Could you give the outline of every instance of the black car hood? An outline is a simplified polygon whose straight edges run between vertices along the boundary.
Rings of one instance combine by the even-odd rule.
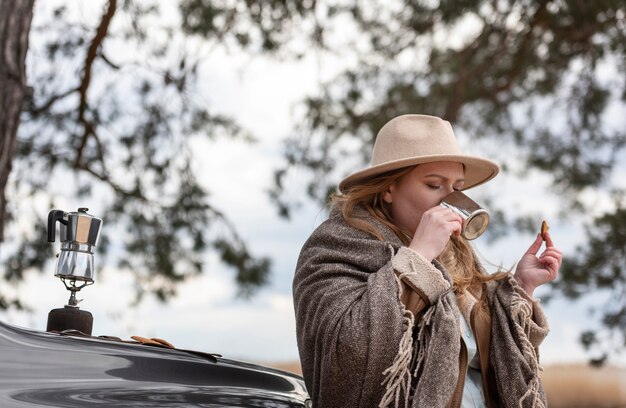
[[[0,322],[0,407],[103,407],[107,406],[128,407],[305,407],[308,397],[301,377],[282,371],[222,358],[214,355],[105,340],[97,338],[83,338],[23,329]]]

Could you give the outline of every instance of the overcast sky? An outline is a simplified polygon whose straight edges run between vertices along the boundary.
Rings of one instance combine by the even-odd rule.
[[[225,53],[217,50],[202,67],[203,84],[197,93],[220,112],[231,115],[258,137],[259,142],[253,145],[226,140],[193,142],[199,178],[211,193],[211,202],[228,216],[249,244],[254,254],[270,256],[273,260],[272,282],[249,301],[235,298],[234,273],[210,257],[204,275],[180,285],[178,297],[164,305],[148,298],[137,307],[127,307],[133,296],[132,277],[112,269],[105,270],[94,285],[82,291],[78,297],[86,300],[80,306],[94,314],[94,335],[111,335],[128,338],[132,335],[164,338],[178,347],[220,353],[227,357],[256,361],[285,361],[298,359],[290,283],[300,248],[310,233],[325,217],[324,209],[317,205],[309,204],[296,213],[290,223],[278,218],[265,193],[272,180],[272,172],[281,156],[281,141],[293,128],[293,109],[305,95],[315,92],[320,77],[328,74],[313,55],[296,62],[286,63]],[[546,190],[546,180],[532,174],[523,181],[499,177],[480,188],[496,192],[512,212],[539,208],[551,224],[551,233],[556,243],[565,251],[573,251],[583,233],[558,219],[557,201]],[[588,321],[587,304],[557,301],[546,306],[552,332],[542,346],[541,355],[544,363],[584,361],[586,357],[578,343],[582,322]],[[69,294],[51,270],[42,275],[30,274],[18,291],[33,308],[33,313],[0,313],[0,319],[21,326],[44,330],[49,309],[64,306]],[[478,252],[492,263],[511,267],[534,239],[529,235],[516,235],[491,245],[480,239],[476,241]],[[92,205],[66,197],[59,200],[65,211],[74,211],[79,207]],[[473,144],[471,149],[465,134],[460,141],[473,154],[482,149]],[[103,217],[106,229],[106,214],[92,214]]]

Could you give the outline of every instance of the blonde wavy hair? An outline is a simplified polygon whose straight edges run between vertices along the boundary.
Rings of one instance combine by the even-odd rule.
[[[364,208],[370,215],[391,229],[404,245],[409,245],[412,239],[412,232],[403,230],[394,224],[391,216],[390,205],[383,200],[383,194],[390,186],[412,171],[416,167],[412,166],[388,172],[351,187],[342,193],[331,195],[330,207],[340,210],[347,224],[362,231],[369,233],[380,240],[384,240],[382,232],[375,226],[366,220],[355,215],[354,211],[357,206]],[[468,241],[463,238],[453,235],[442,253],[437,259],[446,269],[452,278],[455,293],[463,299],[467,290],[478,298],[483,282],[502,279],[508,273],[501,270],[493,274],[486,274],[476,258],[474,251]]]

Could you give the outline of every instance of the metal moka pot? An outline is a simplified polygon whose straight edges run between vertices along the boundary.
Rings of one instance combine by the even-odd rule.
[[[473,240],[480,236],[487,228],[490,220],[489,213],[466,195],[460,191],[454,191],[445,197],[441,203],[442,206],[449,208],[454,212],[460,215],[463,221],[461,236],[468,240]]]
[[[95,273],[93,256],[102,223],[102,219],[89,215],[86,208],[79,208],[77,212],[68,213],[61,210],[51,210],[48,215],[47,233],[49,242],[54,242],[56,235],[56,225],[59,221],[59,236],[61,243],[61,249],[56,266],[54,275],[60,279],[71,293],[68,303],[64,307],[51,310],[48,316],[47,331],[52,332],[62,332],[66,330],[77,330],[87,335],[91,335],[93,324],[93,317],[90,312],[79,309],[76,294],[84,287],[94,283]]]
[[[55,276],[64,279],[69,279],[93,283],[95,275],[93,256],[98,239],[102,220],[87,213],[88,208],[79,208],[77,212],[67,213],[61,210],[50,210],[48,217],[48,242],[54,242],[56,233],[56,221],[60,222],[59,235],[61,243],[61,249],[55,271]]]

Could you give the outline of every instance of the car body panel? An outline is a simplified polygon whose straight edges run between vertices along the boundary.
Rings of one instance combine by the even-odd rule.
[[[125,407],[276,407],[292,408],[307,406],[307,393],[301,377],[293,374],[252,364],[235,361],[204,353],[157,347],[141,344],[107,340],[99,338],[64,335],[20,328],[0,322],[0,407],[102,407],[106,406]]]

